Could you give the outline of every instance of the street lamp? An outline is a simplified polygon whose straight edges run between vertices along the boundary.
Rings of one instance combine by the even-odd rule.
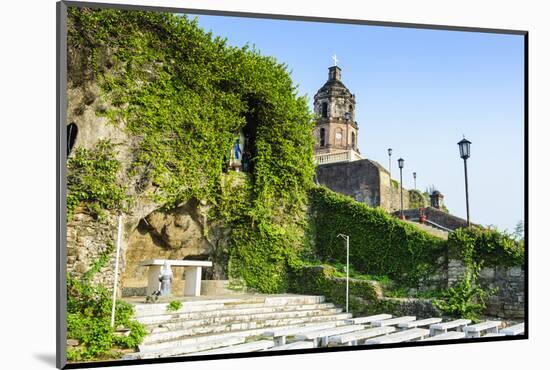
[[[470,146],[471,142],[464,138],[456,144],[459,146],[460,156],[464,161],[465,186],[466,201],[467,221],[467,225],[469,228],[470,224],[469,201],[468,187],[467,164],[467,160],[470,156]]]
[[[405,219],[405,215],[403,213],[403,168],[405,164],[405,160],[403,158],[399,158],[397,161],[397,163],[399,166],[399,186],[401,189],[401,217],[399,217],[403,220]]]
[[[346,240],[346,313],[348,313],[349,309],[349,236],[347,235],[342,234],[338,234],[337,238],[338,237],[341,237]]]
[[[387,151],[388,149],[389,163],[389,170],[390,184],[391,182],[391,162],[392,148],[388,148]]]
[[[400,171],[400,202],[401,206],[400,217],[403,221],[404,218],[403,207],[403,195],[402,176],[402,170],[404,166],[404,160],[403,158],[399,158],[398,160],[398,164]]]
[[[414,184],[414,190],[416,190],[416,183],[417,173],[415,172],[413,172]]]

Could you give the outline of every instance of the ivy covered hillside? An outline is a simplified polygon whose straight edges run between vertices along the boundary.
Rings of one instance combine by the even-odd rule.
[[[163,13],[81,9],[71,8],[69,16],[69,49],[79,57],[75,63],[72,84],[84,83],[91,79],[101,87],[100,99],[110,102],[106,110],[97,114],[108,118],[109,124],[123,130],[135,140],[131,164],[123,175],[127,178],[140,177],[133,194],[149,196],[159,207],[168,210],[193,197],[217,206],[213,214],[231,222],[232,246],[229,259],[231,272],[242,276],[249,285],[267,292],[283,291],[286,287],[285,272],[297,257],[304,244],[303,221],[308,189],[311,185],[314,171],[311,133],[313,121],[305,98],[299,97],[285,66],[253,49],[229,47],[223,39],[213,37],[187,18]],[[96,166],[81,167],[84,171],[89,167],[90,177],[84,173],[76,180],[70,173],[69,190],[69,214],[80,201],[115,211],[133,205],[117,201],[121,199],[119,191],[125,185],[118,183],[116,189],[109,185],[117,180],[106,175],[100,191],[82,183],[100,175]],[[224,173],[236,132],[245,128],[250,131],[255,143],[251,170],[243,185],[224,188]],[[81,152],[69,160],[69,166],[76,173]],[[105,171],[115,167],[111,164]]]

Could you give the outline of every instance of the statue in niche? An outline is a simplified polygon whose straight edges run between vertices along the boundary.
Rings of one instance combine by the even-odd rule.
[[[233,145],[231,149],[229,167],[237,172],[240,172],[243,165],[243,156],[245,139],[242,130],[236,137]]]

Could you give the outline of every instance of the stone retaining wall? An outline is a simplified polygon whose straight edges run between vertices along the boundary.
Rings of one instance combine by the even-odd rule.
[[[488,297],[487,302],[487,307],[484,313],[491,316],[496,316],[506,318],[515,318],[519,319],[524,318],[525,314],[524,270],[520,267],[500,267],[486,267],[481,270],[480,275],[479,282],[482,287],[486,289],[491,289],[496,288],[499,290],[492,296]],[[465,271],[464,267],[460,261],[451,259],[448,264],[447,277],[447,285],[451,286],[458,281]]]

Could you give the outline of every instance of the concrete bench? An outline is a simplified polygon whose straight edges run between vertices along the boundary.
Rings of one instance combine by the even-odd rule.
[[[297,334],[294,339],[301,340],[312,340],[314,344],[314,347],[324,346],[328,346],[328,338],[332,336],[347,333],[364,329],[364,325],[346,325],[342,326],[333,328],[320,330]]]
[[[159,277],[162,267],[166,264],[168,268],[170,272],[172,267],[184,267],[185,279],[184,296],[200,296],[202,267],[211,267],[213,262],[207,261],[181,260],[153,259],[141,262],[139,266],[145,266],[149,267],[148,276],[148,280],[147,295],[150,295],[158,289],[159,285]]]
[[[451,329],[458,329],[455,331],[462,331],[462,328],[471,323],[471,320],[467,319],[460,319],[452,321],[436,324],[434,324],[430,325],[430,336],[433,336],[444,333]]]
[[[275,328],[264,332],[263,335],[269,337],[273,337],[275,342],[276,346],[282,346],[286,344],[286,336],[293,336],[297,334],[301,334],[320,330],[332,328],[336,327],[337,323],[335,322],[326,322],[328,323],[299,326],[290,328]]]
[[[373,322],[373,321],[377,321],[384,320],[392,318],[392,315],[388,314],[380,314],[376,315],[363,317],[354,318],[346,320],[345,321],[346,324],[369,324]]]
[[[438,323],[439,323],[443,320],[440,318],[430,318],[426,319],[418,320],[416,321],[406,322],[398,324],[399,329],[411,329],[413,328],[426,326]]]
[[[448,332],[423,339],[423,341],[429,341],[446,340],[459,339],[463,339],[465,338],[465,334],[464,332],[454,331],[450,331]]]
[[[381,320],[377,320],[372,322],[372,326],[375,327],[389,326],[398,325],[403,323],[415,321],[417,317],[413,316],[402,316],[404,317],[399,317],[391,319]]]
[[[501,330],[500,333],[501,333],[507,336],[512,336],[524,334],[524,323],[520,323],[506,328]]]
[[[402,331],[387,335],[369,339],[364,343],[368,345],[373,344],[397,343],[404,342],[408,342],[412,341],[421,340],[429,336],[429,330],[427,329],[415,328]]]
[[[265,350],[266,351],[276,351],[283,350],[302,349],[307,349],[314,348],[314,343],[311,341],[297,341],[280,346],[276,346]]]
[[[501,323],[500,321],[487,321],[481,323],[469,326],[465,326],[463,329],[466,335],[466,338],[476,338],[481,337],[482,332],[488,333],[497,333]]]
[[[188,354],[193,356],[200,355],[225,354],[237,353],[248,352],[253,352],[265,350],[274,346],[273,340],[261,340],[257,341],[223,347],[205,351]]]
[[[503,337],[506,335],[502,333],[489,333],[482,336],[485,338],[486,337]]]
[[[396,331],[395,327],[391,326],[385,326],[383,327],[379,327],[356,331],[349,333],[333,336],[329,337],[329,344],[332,343],[339,345],[357,345],[361,341],[362,341],[379,336],[388,334]]]

